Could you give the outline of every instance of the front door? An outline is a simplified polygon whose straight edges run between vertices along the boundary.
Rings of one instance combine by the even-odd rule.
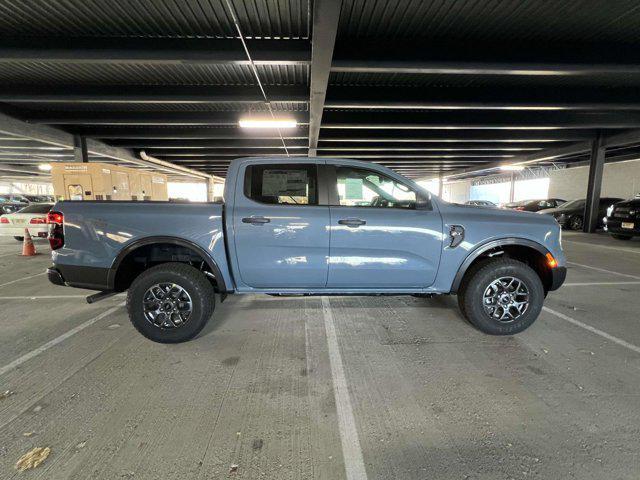
[[[377,288],[416,289],[428,287],[435,281],[442,247],[442,219],[435,206],[430,209],[416,209],[418,196],[414,190],[395,179],[376,171],[356,167],[342,166],[338,164],[335,168],[336,176],[330,175],[333,180],[333,201],[330,208],[331,222],[331,236],[328,283],[326,287],[346,289]]]
[[[245,172],[241,168],[236,185],[233,216],[234,238],[240,279],[245,285],[255,288],[316,288],[325,286],[327,279],[327,263],[329,248],[329,206],[319,205],[318,182],[318,168],[316,164],[257,163],[245,167]]]

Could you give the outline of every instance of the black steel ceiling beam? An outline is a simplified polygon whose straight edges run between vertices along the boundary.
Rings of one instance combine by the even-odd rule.
[[[325,108],[358,109],[398,109],[407,110],[430,109],[501,110],[640,110],[640,101],[637,88],[626,88],[554,87],[529,87],[525,88],[513,87],[460,87],[428,89],[417,87],[390,87],[344,86],[330,85],[325,103]]]
[[[323,129],[405,129],[409,130],[432,129],[564,129],[619,129],[640,127],[640,112],[575,112],[559,111],[537,112],[491,111],[469,112],[403,112],[355,112],[330,110],[324,112]],[[239,112],[90,112],[49,111],[29,115],[29,123],[69,125],[116,125],[235,126],[240,118],[247,115]],[[295,118],[299,124],[307,124],[310,115],[306,112],[283,112],[280,116],[284,118]]]
[[[332,157],[374,158],[395,157],[401,156],[407,158],[430,158],[434,156],[440,157],[444,156],[493,157],[513,156],[523,151],[511,151],[465,150],[460,151],[442,150],[413,151],[391,150],[372,150],[336,150],[319,152],[317,156]],[[147,148],[143,149],[149,154],[156,157],[184,157],[237,156],[275,155],[285,153],[284,149],[199,149],[165,150]],[[293,149],[292,154],[307,154],[306,149]]]
[[[216,86],[212,85],[198,86],[151,85],[103,86],[90,86],[69,85],[65,86],[23,86],[17,87],[13,86],[5,87],[0,91],[0,101],[18,103],[67,103],[116,104],[137,103],[164,104],[204,104],[230,102],[237,103],[264,103],[264,99],[257,86]],[[304,86],[264,86],[268,96],[271,102],[308,102],[308,88]]]
[[[179,152],[171,150],[144,149],[146,153],[155,157],[170,159],[174,157],[183,158],[214,157],[233,157],[267,155],[287,155],[283,147],[282,147],[279,149],[220,149],[213,150],[209,149],[197,150],[183,150]],[[293,149],[289,155],[307,155],[306,149]]]
[[[266,114],[261,114],[238,112],[113,112],[82,112],[60,111],[48,111],[43,113],[31,114],[27,120],[31,123],[57,125],[158,125],[193,126],[203,125],[214,126],[237,126],[240,118],[245,117],[254,117],[267,118]],[[306,124],[308,120],[308,112],[282,112],[278,117],[296,120],[300,124]]]
[[[537,151],[548,147],[549,143],[533,142],[517,142],[513,143],[501,142],[456,142],[420,143],[410,144],[406,142],[376,142],[372,140],[368,142],[324,142],[317,148],[318,152],[331,153],[335,151],[346,152],[369,152],[394,151],[398,152],[465,151],[522,152]],[[171,140],[137,139],[124,140],[110,140],[111,145],[127,148],[143,149],[149,152],[181,153],[200,153],[204,151],[269,149],[280,150],[284,148],[274,140],[259,140],[254,139],[240,140],[205,140],[193,139]],[[308,149],[307,141],[301,139],[292,139],[287,142],[288,149]]]
[[[340,142],[357,144],[372,142],[428,143],[443,142],[448,143],[471,142],[498,142],[512,144],[523,142],[538,142],[549,143],[579,141],[592,138],[596,130],[575,129],[551,130],[495,130],[491,131],[473,130],[446,130],[413,131],[404,129],[388,130],[373,129],[368,131],[360,129],[356,131],[352,130],[325,130],[319,140],[321,146],[326,142]],[[91,137],[112,140],[140,140],[144,139],[168,141],[201,140],[245,140],[249,139],[280,140],[279,136],[270,131],[248,131],[234,127],[203,128],[199,127],[188,128],[168,127],[147,127],[71,126],[69,131]],[[307,132],[304,125],[292,130],[282,132],[285,139],[307,139]]]
[[[226,64],[245,65],[249,64],[241,43],[235,39],[186,38],[177,39],[163,38],[94,38],[35,37],[31,38],[3,38],[0,48],[0,62],[29,61],[39,62],[86,63],[109,63],[113,64],[130,63],[157,64]],[[254,62],[259,65],[287,65],[308,64],[310,60],[310,43],[305,40],[254,40],[246,40]]]
[[[470,112],[466,111],[424,112],[354,112],[330,110],[324,112],[323,129],[407,129],[411,130],[428,129],[502,129],[506,130],[531,129],[596,129],[600,128],[617,129],[640,127],[640,113],[634,112],[581,112],[559,111],[531,112],[507,111],[484,111]]]
[[[280,140],[278,133],[270,130],[253,130],[249,131],[242,129],[235,126],[208,128],[200,127],[190,128],[168,127],[147,127],[123,126],[119,127],[99,126],[90,126],[86,127],[75,126],[68,129],[73,132],[94,138],[128,140],[133,139],[170,140],[184,141],[185,139],[194,140],[247,140],[251,139],[272,140]],[[293,130],[282,130],[282,134],[285,139],[307,139],[306,129],[303,125]]]
[[[389,151],[403,152],[460,151],[489,151],[522,152],[539,150],[548,146],[548,143],[524,142],[511,143],[501,142],[490,143],[486,142],[425,142],[421,143],[397,142],[378,142],[372,140],[369,142],[356,142],[352,143],[346,142],[331,142],[325,141],[321,143],[317,150],[319,152],[331,153],[335,151],[350,152]]]
[[[557,44],[545,45],[538,42],[534,45],[523,45],[512,42],[488,43],[474,42],[472,46],[467,42],[430,42],[426,44],[413,41],[361,41],[350,39],[336,46],[332,68],[332,72],[342,72],[418,74],[521,75],[550,76],[581,75],[588,76],[614,74],[640,74],[640,56],[637,49],[631,46],[613,45],[604,42],[587,45],[563,43],[562,48],[558,48]]]
[[[284,149],[279,137],[276,139],[249,138],[243,139],[215,139],[211,140],[191,139],[186,138],[178,140],[174,139],[131,139],[111,140],[110,144],[126,148],[133,148],[144,149],[150,151],[162,150],[163,151],[185,151],[207,149]],[[307,149],[309,145],[305,138],[300,139],[287,139],[287,148],[292,149],[302,148]]]
[[[320,130],[333,55],[334,46],[338,28],[342,0],[314,0],[313,9],[312,48],[311,57],[309,116],[310,120],[309,131],[309,155],[315,156]]]
[[[507,130],[494,130],[490,131],[476,130],[453,130],[443,129],[439,131],[434,130],[424,131],[413,131],[405,129],[395,129],[383,130],[377,129],[368,131],[362,130],[325,130],[322,134],[319,144],[323,145],[327,142],[353,143],[353,144],[373,142],[431,143],[442,142],[448,143],[471,142],[483,143],[488,142],[498,142],[510,144],[516,144],[522,142],[540,142],[547,143],[579,141],[590,139],[595,135],[595,130]]]

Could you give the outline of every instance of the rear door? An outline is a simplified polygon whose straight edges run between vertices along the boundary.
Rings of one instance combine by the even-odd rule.
[[[408,289],[428,287],[434,282],[439,264],[442,246],[442,219],[434,205],[431,209],[416,209],[417,192],[397,180],[379,172],[358,167],[344,166],[337,163],[330,171],[329,193],[331,220],[331,235],[328,288],[385,288]]]
[[[327,279],[327,262],[329,250],[329,209],[324,199],[321,203],[318,178],[318,166],[314,163],[255,163],[240,168],[235,189],[233,213],[233,235],[240,279],[245,285],[255,288],[316,288],[325,286]]]

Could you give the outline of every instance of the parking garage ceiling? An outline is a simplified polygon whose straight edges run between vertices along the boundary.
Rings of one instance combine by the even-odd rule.
[[[436,0],[315,0],[136,0],[0,0],[0,111],[35,124],[48,125],[171,162],[223,177],[232,158],[257,155],[348,157],[378,162],[416,179],[474,169],[592,140],[599,133],[609,136],[640,128],[640,10],[636,1],[603,2],[599,0],[536,1]],[[0,139],[0,167],[19,169],[44,159],[63,160],[70,152],[52,151],[32,140]],[[239,119],[273,117],[297,120],[295,129],[252,130],[238,127]],[[640,150],[636,144],[608,149],[609,160],[639,158]],[[586,153],[570,153],[536,163],[584,161]]]

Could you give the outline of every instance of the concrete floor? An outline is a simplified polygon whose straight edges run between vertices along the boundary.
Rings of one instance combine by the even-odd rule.
[[[47,244],[39,244],[44,254],[29,259],[15,256],[20,246],[11,239],[0,240],[0,391],[15,392],[0,401],[0,478],[65,479],[216,479],[220,478],[333,479],[347,478],[392,479],[504,479],[515,478],[638,479],[640,464],[640,241],[618,242],[603,235],[565,234],[565,248],[571,263],[566,287],[549,295],[544,312],[531,329],[515,337],[499,338],[483,335],[461,320],[454,298],[417,299],[410,297],[275,298],[254,296],[232,297],[217,308],[215,317],[198,339],[182,345],[159,345],[146,340],[131,327],[118,297],[87,306],[80,290],[51,286],[42,272],[48,263]],[[48,460],[27,474],[13,470],[16,459],[35,446],[52,447]]]

